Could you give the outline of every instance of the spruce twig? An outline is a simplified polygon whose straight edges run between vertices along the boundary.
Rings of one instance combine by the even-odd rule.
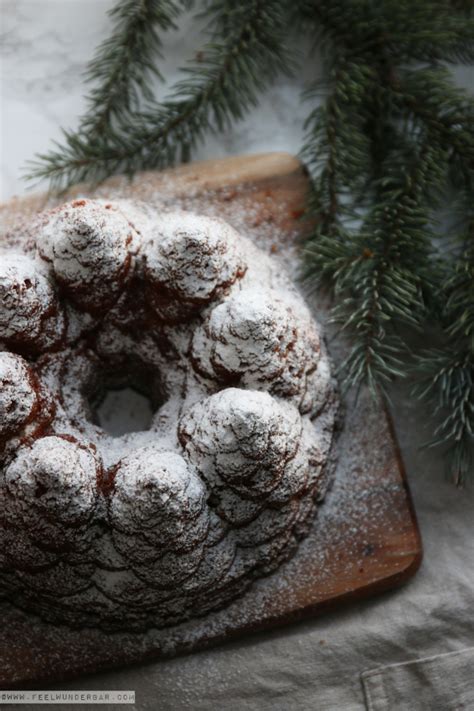
[[[471,193],[466,191],[463,196],[465,205],[463,229],[456,239],[459,249],[455,260],[445,265],[443,296],[444,300],[441,311],[442,335],[440,346],[423,352],[417,364],[417,371],[421,379],[414,391],[432,403],[439,421],[430,445],[444,447],[449,461],[452,478],[458,486],[462,486],[471,474],[474,463],[474,212]]]
[[[152,101],[153,95],[150,84],[155,77],[163,79],[155,60],[161,56],[162,45],[160,32],[165,32],[173,27],[182,5],[188,6],[190,2],[169,0],[120,0],[109,12],[113,25],[111,34],[98,48],[85,73],[85,81],[93,87],[86,98],[87,109],[76,131],[63,130],[63,142],[54,142],[54,148],[28,163],[28,180],[49,179],[51,192],[58,192],[77,182],[85,180],[97,182],[106,177],[108,168],[113,166],[116,151],[112,152],[109,142],[115,139],[117,127],[131,121],[143,101]],[[96,163],[93,169],[87,168],[94,158]]]
[[[132,176],[138,169],[161,168],[179,161],[187,161],[193,148],[206,132],[221,131],[244,116],[257,102],[260,94],[279,72],[288,72],[290,64],[289,54],[285,44],[285,3],[279,0],[268,4],[265,0],[243,0],[236,4],[229,0],[215,0],[209,4],[204,14],[209,23],[211,38],[200,53],[200,60],[184,68],[185,78],[176,85],[170,96],[161,103],[150,102],[144,111],[119,121],[116,129],[107,136],[107,140],[99,139],[91,141],[79,134],[64,132],[64,144],[47,154],[39,156],[29,177],[36,179],[48,178],[55,189],[83,181],[98,182],[118,171]],[[225,35],[221,35],[223,25],[228,29]]]
[[[474,168],[474,100],[454,85],[449,71],[439,62],[474,61],[473,9],[462,6],[457,13],[449,2],[369,2],[301,0],[308,21],[313,22],[325,49],[329,80],[324,107],[313,112],[308,123],[307,141],[303,153],[313,174],[313,195],[309,206],[317,224],[306,250],[305,277],[312,285],[329,285],[335,295],[334,320],[351,333],[352,348],[343,366],[343,378],[347,388],[367,382],[374,393],[381,390],[385,395],[392,379],[410,374],[410,354],[405,335],[430,323],[442,334],[443,348],[416,356],[418,374],[425,386],[418,393],[435,401],[437,411],[445,415],[435,434],[434,443],[449,447],[449,465],[456,483],[463,484],[473,464],[474,352],[465,328],[474,305],[473,293],[465,286],[472,283],[471,254],[466,248],[460,254],[453,276],[440,279],[451,272],[447,254],[437,250],[434,214],[443,194],[454,188],[472,196]]]
[[[122,0],[108,12],[114,26],[110,37],[100,45],[86,72],[85,81],[93,86],[87,99],[88,109],[80,124],[79,132],[87,135],[90,140],[93,136],[106,134],[117,121],[128,119],[127,112],[139,110],[141,99],[152,100],[153,94],[150,85],[153,78],[164,80],[156,64],[156,58],[161,56],[162,48],[160,32],[165,32],[175,27],[175,21],[181,10],[180,3],[169,0]]]

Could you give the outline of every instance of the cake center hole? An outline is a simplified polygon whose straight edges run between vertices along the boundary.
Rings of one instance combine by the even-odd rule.
[[[155,414],[167,399],[161,388],[157,374],[141,368],[135,364],[130,364],[119,371],[109,370],[105,372],[97,372],[93,380],[88,386],[86,396],[91,422],[113,437],[119,437],[129,433],[149,430]]]
[[[154,414],[154,410],[151,400],[130,386],[123,388],[106,390],[101,402],[94,409],[94,421],[100,428],[113,437],[119,437],[128,433],[149,430]]]

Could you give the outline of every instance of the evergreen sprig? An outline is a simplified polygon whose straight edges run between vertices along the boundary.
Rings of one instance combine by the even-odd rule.
[[[304,251],[304,274],[311,288],[330,287],[336,299],[332,318],[350,335],[352,346],[341,373],[347,387],[367,382],[373,392],[387,395],[392,378],[418,374],[418,394],[434,403],[435,419],[433,443],[448,450],[451,471],[457,484],[463,483],[474,466],[474,217],[471,210],[474,181],[474,99],[455,85],[449,67],[453,62],[474,64],[474,8],[472,0],[232,0],[200,0],[199,12],[207,27],[208,42],[183,69],[184,74],[162,102],[155,101],[151,88],[161,50],[161,33],[172,27],[184,3],[177,0],[118,0],[112,13],[113,29],[88,69],[87,80],[93,83],[87,110],[76,131],[65,132],[63,142],[32,164],[32,177],[48,179],[53,190],[83,181],[97,182],[118,171],[132,176],[137,171],[186,161],[206,134],[225,130],[243,117],[279,73],[292,71],[292,58],[286,43],[291,32],[321,52],[325,66],[325,80],[314,82],[304,94],[309,107],[303,156],[313,180],[308,209],[315,226]],[[439,210],[456,205],[463,225],[442,240],[437,219]],[[426,329],[438,334],[439,346],[427,351],[415,346]]]
[[[459,485],[472,470],[474,445],[474,350],[466,329],[474,310],[471,267],[473,234],[469,232],[453,266],[449,244],[439,250],[435,210],[443,204],[443,197],[456,191],[472,196],[474,165],[474,101],[455,85],[446,65],[453,61],[473,62],[474,49],[473,10],[455,10],[450,2],[341,2],[328,3],[304,1],[306,16],[311,17],[325,48],[328,81],[325,90],[325,105],[309,117],[304,155],[313,174],[312,210],[318,222],[306,250],[305,275],[310,284],[329,285],[335,295],[334,320],[351,334],[352,349],[342,367],[343,380],[348,387],[367,382],[373,391],[385,392],[394,377],[405,377],[415,370],[423,385],[416,392],[434,403],[439,423],[432,442],[448,449],[450,471]],[[412,352],[413,334],[431,327],[441,334],[442,348],[425,353]],[[467,216],[469,199],[465,201],[463,215]]]
[[[439,422],[435,429],[431,446],[445,446],[450,456],[451,472],[455,482],[462,486],[471,473],[474,465],[474,239],[474,206],[471,192],[466,192],[462,195],[465,206],[460,234],[454,236],[458,249],[454,259],[444,264],[441,315],[442,338],[438,347],[422,352],[416,368],[421,379],[414,392],[429,399],[434,405]]]
[[[85,81],[93,87],[87,98],[87,111],[80,123],[80,132],[85,134],[90,138],[96,135],[100,136],[118,121],[130,120],[129,113],[138,110],[142,99],[153,100],[153,94],[150,84],[154,77],[164,80],[156,62],[156,57],[161,57],[162,45],[160,32],[165,32],[175,27],[175,20],[180,13],[182,4],[171,0],[125,0],[108,11],[113,25],[112,33],[99,47],[86,72]]]
[[[238,4],[228,0],[213,0],[202,15],[208,22],[209,40],[199,53],[199,61],[190,62],[182,71],[186,75],[174,88],[169,97],[162,102],[149,101],[143,111],[131,115],[117,116],[117,126],[111,126],[105,136],[88,135],[81,132],[64,132],[65,143],[46,155],[39,155],[39,162],[33,166],[32,178],[49,179],[54,190],[82,181],[99,182],[109,175],[119,172],[132,175],[140,169],[160,168],[189,159],[191,152],[207,131],[221,131],[243,117],[256,104],[261,93],[278,73],[288,71],[290,59],[285,43],[285,3],[279,0],[269,3],[264,0],[241,0]]]

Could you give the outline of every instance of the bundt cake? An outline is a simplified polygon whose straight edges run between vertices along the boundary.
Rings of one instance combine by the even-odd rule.
[[[220,607],[243,592],[255,578],[270,573],[292,554],[309,528],[330,481],[330,450],[338,404],[321,333],[303,300],[274,260],[221,220],[183,212],[163,213],[141,203],[77,200],[38,215],[26,228],[29,239],[0,244],[0,594],[51,622],[113,630],[168,626]],[[129,386],[147,395],[155,411],[149,430],[112,437],[96,421],[97,406],[106,391]]]

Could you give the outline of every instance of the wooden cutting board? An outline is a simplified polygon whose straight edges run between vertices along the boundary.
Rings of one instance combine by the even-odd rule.
[[[196,620],[163,630],[152,630],[144,634],[107,634],[92,630],[73,631],[65,627],[54,627],[0,602],[0,688],[35,686],[85,673],[192,651],[248,633],[315,615],[346,602],[371,596],[406,582],[418,569],[422,556],[421,540],[404,470],[388,413],[362,390],[357,402],[346,402],[344,424],[337,443],[337,469],[335,483],[314,524],[311,534],[301,545],[295,557],[270,577],[257,581],[248,593],[225,609]],[[91,195],[113,199],[118,197],[137,198],[167,207],[171,205],[222,216],[287,265],[295,260],[296,245],[307,227],[301,219],[309,180],[301,164],[289,154],[272,153],[196,163],[163,173],[143,173],[131,184],[123,178],[113,178],[94,192],[80,186],[66,196]],[[11,225],[54,202],[41,195],[12,200],[0,208],[1,224],[0,238]],[[330,351],[337,362],[345,345],[331,340]],[[315,303],[319,318],[324,319],[325,307]]]

